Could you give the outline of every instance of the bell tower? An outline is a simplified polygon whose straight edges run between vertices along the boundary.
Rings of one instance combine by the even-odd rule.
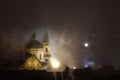
[[[48,33],[49,32],[45,31],[45,34],[43,42],[44,48],[44,54],[45,52],[44,58],[46,62],[48,62],[51,55],[50,54],[50,43],[48,35]]]

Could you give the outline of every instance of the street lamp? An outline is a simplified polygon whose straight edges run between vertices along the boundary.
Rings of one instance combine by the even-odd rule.
[[[53,72],[54,76],[54,79],[57,80],[57,76],[56,72],[57,70],[60,66],[59,60],[58,62],[56,59],[52,59],[51,62],[52,67],[54,70],[54,74]]]

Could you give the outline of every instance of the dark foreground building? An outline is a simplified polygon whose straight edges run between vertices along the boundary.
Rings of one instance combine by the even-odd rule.
[[[56,72],[56,76],[54,73],[55,72],[48,72],[44,70],[1,70],[0,73],[0,80],[120,80],[120,70],[116,70],[109,66],[110,67],[106,67],[104,65],[101,69],[93,70],[90,68],[80,69],[72,70],[73,75],[70,75],[71,69],[68,68],[66,69],[62,72]]]

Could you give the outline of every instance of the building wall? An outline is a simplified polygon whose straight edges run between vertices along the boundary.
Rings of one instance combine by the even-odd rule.
[[[26,49],[28,53],[29,53],[33,56],[37,58],[38,60],[43,61],[44,61],[44,49],[42,48],[29,48],[31,49]]]
[[[33,57],[29,57],[25,62],[24,64],[24,68],[29,70],[33,70],[33,69],[37,70],[41,70],[45,68],[40,64],[39,65],[39,61]]]
[[[46,43],[44,43],[44,53],[50,55],[50,46],[48,42]],[[51,57],[45,57],[44,59],[46,60],[47,58],[47,60]]]

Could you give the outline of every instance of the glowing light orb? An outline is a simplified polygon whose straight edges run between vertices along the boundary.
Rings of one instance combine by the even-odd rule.
[[[76,69],[76,67],[73,67],[73,69]]]
[[[83,67],[88,68],[88,64],[84,64],[86,65]]]
[[[88,43],[84,43],[84,46],[87,47],[90,45]]]
[[[53,68],[59,68],[60,64],[59,61],[55,60],[57,59],[52,59],[51,62]]]

